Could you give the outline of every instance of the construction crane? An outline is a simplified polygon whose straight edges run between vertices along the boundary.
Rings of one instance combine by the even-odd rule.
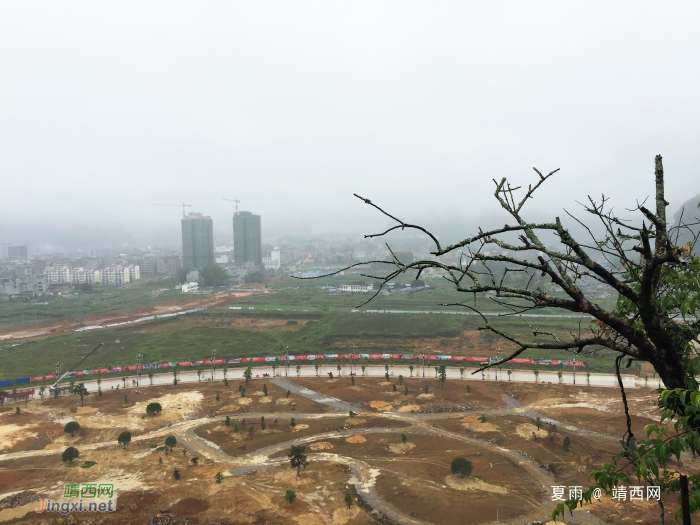
[[[183,218],[185,218],[185,207],[192,207],[192,205],[185,204],[184,202],[180,204],[155,204],[153,205],[162,206],[167,206],[171,207],[175,206],[179,207],[182,206],[183,212]]]
[[[235,213],[238,214],[238,205],[240,202],[241,201],[237,199],[237,197],[233,198],[235,199],[228,199],[224,198],[223,200],[224,200],[236,203],[235,204]]]

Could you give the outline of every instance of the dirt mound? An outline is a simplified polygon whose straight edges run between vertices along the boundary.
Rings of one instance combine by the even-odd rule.
[[[370,407],[375,409],[379,411],[391,411],[392,409],[392,404],[388,402],[379,400],[375,401],[370,402]]]
[[[291,431],[296,432],[300,430],[307,429],[309,426],[306,424],[296,424],[294,428],[293,426]]]
[[[247,405],[251,403],[253,401],[249,398],[240,398],[236,401],[240,404],[238,405]]]
[[[318,442],[310,445],[310,449],[313,450],[328,450],[333,448],[332,444],[328,442]]]
[[[359,443],[363,443],[367,441],[363,436],[359,435],[356,435],[346,438],[346,442],[355,444]]]
[[[518,435],[526,439],[531,439],[534,432],[537,437],[544,438],[548,437],[548,432],[543,429],[538,430],[536,426],[530,423],[524,423],[526,424],[521,424],[516,427],[516,431]]]
[[[408,412],[419,411],[421,407],[420,405],[405,405],[407,406],[400,407],[398,411],[399,412]]]
[[[42,494],[32,491],[23,491],[25,492],[18,493],[0,500],[0,510],[22,506],[39,500],[48,497],[44,494]]]
[[[425,394],[425,393],[417,396],[418,399],[427,399],[434,398],[434,394]]]
[[[360,513],[360,509],[357,505],[353,505],[350,509],[344,508],[338,509],[333,512],[332,519],[334,524],[340,525],[344,525],[350,521],[354,518]]]
[[[409,451],[413,449],[416,445],[407,441],[406,443],[392,444],[388,447],[390,451],[396,454],[404,454]]]
[[[280,483],[284,485],[291,485],[295,487],[306,485],[312,483],[312,479],[307,476],[297,477],[297,473],[296,469],[289,469],[282,472],[276,473],[274,478],[276,482]]]
[[[185,525],[189,521],[182,517],[172,513],[168,511],[161,511],[149,520],[148,525]]]
[[[466,429],[471,430],[477,432],[499,432],[500,428],[496,425],[492,423],[486,422],[482,422],[478,419],[480,416],[473,415],[461,419],[462,426]]]
[[[206,500],[189,497],[181,500],[171,507],[175,513],[187,516],[191,516],[207,510],[209,508],[209,504]]]
[[[477,478],[471,477],[464,478],[452,476],[446,476],[445,483],[451,488],[463,491],[482,491],[500,494],[506,494],[509,492],[503,487],[487,483],[484,481]]]

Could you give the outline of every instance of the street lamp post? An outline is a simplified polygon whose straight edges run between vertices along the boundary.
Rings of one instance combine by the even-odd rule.
[[[285,377],[288,377],[289,361],[289,346],[286,346],[285,349]]]
[[[212,360],[212,375],[211,377],[212,381],[214,380],[215,366],[216,350],[214,349],[212,353],[211,362]]]
[[[354,360],[354,356],[356,352],[357,348],[357,346],[353,344],[352,349],[351,347],[352,352],[351,357],[351,377],[353,374]]]
[[[137,357],[137,387],[140,386],[140,377],[141,371],[140,373],[141,367],[141,360],[143,356],[143,354],[138,354]]]
[[[422,357],[423,359],[423,377],[425,377],[425,364],[426,354],[431,352],[431,346],[428,346],[426,349],[426,353],[425,352]]]
[[[576,357],[574,357],[573,360],[573,383],[575,386],[576,382],[576,378],[575,374],[576,370]]]

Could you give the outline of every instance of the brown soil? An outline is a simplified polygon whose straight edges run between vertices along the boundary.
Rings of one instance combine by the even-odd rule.
[[[398,393],[394,393],[390,385],[381,386],[385,381],[379,378],[360,377],[356,377],[356,388],[352,387],[349,378],[342,377],[331,382],[319,381],[314,378],[294,378],[295,383],[352,404],[360,402],[370,403],[382,402],[393,405],[395,411],[400,411],[401,407],[416,405],[426,408],[445,406],[465,406],[473,408],[505,408],[504,398],[506,386],[502,383],[453,380],[445,382],[444,388],[435,378],[404,378],[402,386],[398,382],[398,378],[392,377],[392,384],[397,384]],[[425,398],[423,388],[427,383],[432,397]],[[404,396],[404,389],[407,385],[410,394]],[[470,385],[471,394],[466,391],[466,385]]]
[[[244,426],[242,422],[243,418],[232,418],[230,427],[223,426],[220,421],[200,427],[194,431],[199,436],[218,445],[226,453],[235,457],[252,453],[261,448],[280,443],[294,440],[321,433],[338,431],[342,431],[341,426],[346,424],[345,419],[340,418],[316,420],[295,418],[296,427],[290,427],[288,418],[278,420],[276,426],[273,419],[266,419],[266,430],[260,430],[260,420],[247,418]],[[378,427],[387,427],[406,428],[408,423],[382,418],[367,417],[353,421],[353,428],[361,432],[361,428]],[[234,423],[239,425],[239,433],[233,432]],[[248,431],[252,425],[254,430],[252,434]],[[335,447],[334,441],[329,442]]]

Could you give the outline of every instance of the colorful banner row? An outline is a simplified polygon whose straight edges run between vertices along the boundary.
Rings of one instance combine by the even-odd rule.
[[[309,361],[335,359],[378,360],[401,360],[408,361],[424,359],[428,361],[462,361],[482,363],[499,361],[497,357],[459,356],[445,355],[399,354],[318,354],[316,355],[289,355],[289,361]],[[191,367],[203,365],[212,366],[212,360],[169,362],[125,366],[78,371],[69,373],[65,377],[81,377],[100,374],[118,373],[140,369],[151,369],[181,367]],[[532,365],[582,367],[586,366],[584,362],[559,360],[517,358],[513,358],[508,363]],[[221,359],[213,360],[214,365],[249,363],[264,363],[285,362],[286,356],[269,357],[252,357]],[[56,379],[55,373],[13,380],[15,385]],[[11,380],[0,381],[0,387],[13,385]]]

